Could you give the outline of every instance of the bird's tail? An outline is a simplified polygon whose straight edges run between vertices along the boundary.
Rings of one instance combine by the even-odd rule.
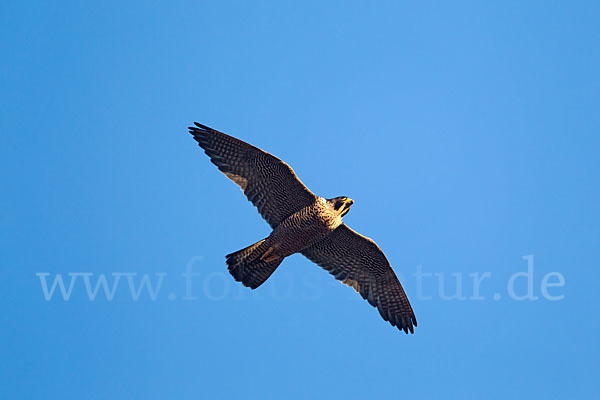
[[[265,282],[280,264],[284,258],[271,255],[273,249],[267,243],[265,238],[255,244],[233,253],[226,255],[226,261],[229,271],[236,281],[242,282],[242,285],[255,289]]]

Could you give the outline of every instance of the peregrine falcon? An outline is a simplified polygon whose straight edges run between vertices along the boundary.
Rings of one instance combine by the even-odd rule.
[[[227,268],[235,280],[250,288],[255,289],[265,282],[285,258],[295,253],[300,253],[326,270],[343,283],[353,288],[373,306],[377,308],[382,318],[406,333],[414,333],[417,322],[409,301],[398,279],[383,252],[373,240],[356,232],[343,223],[342,219],[349,211],[354,201],[344,196],[327,199],[314,195],[299,179],[290,166],[276,157],[240,140],[195,122],[195,127],[189,128],[191,134],[218,169],[239,186],[272,228],[271,235],[250,246],[226,256]]]

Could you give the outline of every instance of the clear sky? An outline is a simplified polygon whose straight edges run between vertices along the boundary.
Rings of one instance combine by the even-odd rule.
[[[8,0],[0,3],[0,191],[0,397],[4,399],[103,399],[498,398],[593,398],[599,390],[598,309],[600,100],[600,6],[594,1],[416,2],[161,1],[37,2]],[[419,325],[413,336],[398,332],[353,291],[298,254],[288,258],[264,286],[253,292],[232,280],[223,257],[268,235],[268,226],[234,184],[217,171],[185,129],[195,120],[245,140],[287,161],[314,193],[327,197],[346,195],[356,201],[345,223],[379,242],[410,297]]]

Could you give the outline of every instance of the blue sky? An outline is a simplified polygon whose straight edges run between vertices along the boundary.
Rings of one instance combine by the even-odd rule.
[[[0,152],[1,211],[0,397],[24,399],[371,398],[591,398],[599,392],[598,288],[600,103],[599,8],[596,2],[376,2],[59,2],[4,1],[0,6],[1,63]],[[186,127],[196,120],[245,140],[287,161],[314,192],[327,198],[345,194],[356,201],[345,223],[380,243],[402,281],[420,323],[413,336],[397,332],[355,293],[298,254],[287,259],[266,284],[254,292],[240,286],[227,274],[223,256],[267,236],[269,228],[235,185],[218,172],[188,134]],[[101,287],[92,301],[85,287],[86,278],[92,290],[102,275],[116,291],[108,298]],[[45,293],[59,275],[72,290],[66,300],[57,285],[52,295]],[[145,275],[155,290],[136,293]],[[472,280],[482,278],[477,295]],[[195,274],[186,284],[187,269]]]

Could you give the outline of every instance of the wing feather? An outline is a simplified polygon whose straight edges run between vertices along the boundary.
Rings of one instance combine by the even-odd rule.
[[[189,128],[191,134],[218,169],[239,186],[247,197],[257,208],[262,217],[274,228],[286,218],[291,215],[314,202],[316,197],[299,179],[291,168],[287,164],[276,157],[260,149],[242,141],[196,122],[194,127]]]
[[[414,313],[407,297],[398,279],[384,254],[374,241],[352,230],[343,224],[330,234],[303,251],[302,254],[328,271],[338,279],[355,289],[359,294],[373,306],[377,308],[382,318],[406,333],[413,333],[417,323]]]

